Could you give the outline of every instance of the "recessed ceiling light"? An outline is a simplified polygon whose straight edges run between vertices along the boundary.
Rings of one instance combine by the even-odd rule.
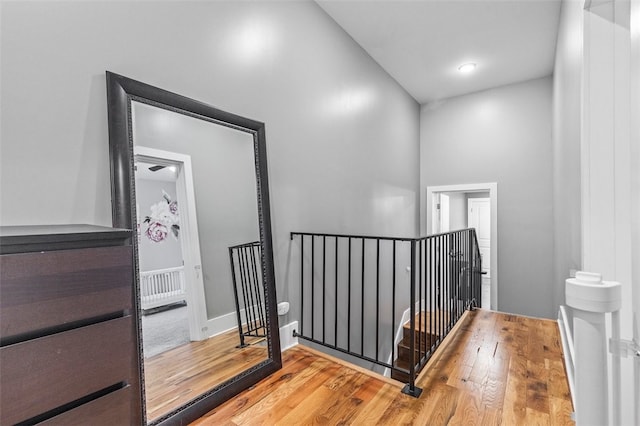
[[[469,73],[476,69],[476,64],[474,63],[467,63],[460,65],[458,68],[459,71],[463,73]]]

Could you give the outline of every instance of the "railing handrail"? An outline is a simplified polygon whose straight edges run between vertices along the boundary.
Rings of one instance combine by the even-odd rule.
[[[384,240],[389,240],[406,242],[415,241],[420,241],[431,238],[469,230],[475,230],[475,228],[464,228],[451,231],[434,234],[418,237],[400,237],[359,235],[331,233],[311,232],[290,232],[290,240],[296,235],[324,237],[333,237],[344,238],[361,239]],[[477,238],[476,243],[477,245]]]
[[[252,242],[239,244],[237,245],[231,246],[228,248],[232,250],[234,249],[245,248],[243,247],[259,246],[260,244],[260,240]]]
[[[290,232],[290,239],[293,239],[294,235],[309,236],[326,237],[335,238],[333,237],[342,238],[362,239],[381,240],[386,240],[401,241],[406,242],[415,240],[415,238],[403,237],[374,236],[355,235],[347,234],[321,233],[307,232]]]
[[[264,296],[261,290],[262,285],[261,276],[259,272],[262,259],[262,248],[260,240],[228,247],[233,290],[236,309],[236,317],[240,343],[238,347],[247,347],[245,337],[266,337],[266,322],[264,300]],[[243,322],[241,311],[245,314],[245,321]]]

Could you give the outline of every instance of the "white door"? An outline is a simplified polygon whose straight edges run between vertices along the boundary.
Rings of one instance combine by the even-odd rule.
[[[482,308],[488,309],[490,305],[490,286],[491,280],[490,267],[491,261],[490,257],[491,249],[491,206],[489,198],[470,198],[468,201],[468,227],[475,228],[480,252],[482,260],[482,270],[484,274],[482,277]]]
[[[439,213],[440,211],[440,228],[438,232],[441,233],[450,232],[450,200],[448,195],[444,194],[440,194]]]

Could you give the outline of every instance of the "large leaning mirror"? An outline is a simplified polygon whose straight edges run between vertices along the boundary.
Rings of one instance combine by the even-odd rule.
[[[203,103],[107,71],[110,152],[112,177],[113,223],[115,227],[137,230],[133,239],[140,376],[140,397],[142,414],[149,424],[185,423],[194,419],[280,368],[281,360],[277,322],[268,190],[264,124],[219,110]]]

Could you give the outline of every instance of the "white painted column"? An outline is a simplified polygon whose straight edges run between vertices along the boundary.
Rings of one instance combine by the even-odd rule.
[[[614,280],[621,283],[622,305],[619,313],[614,317],[620,320],[620,329],[614,340],[629,341],[633,339],[637,312],[636,303],[640,276],[638,264],[639,231],[638,218],[639,205],[638,192],[640,186],[638,124],[638,56],[637,51],[638,1],[611,0],[589,1],[583,15],[584,33],[584,50],[581,155],[582,241],[582,269],[599,271],[606,280]],[[638,412],[637,395],[639,373],[634,371],[633,363],[640,364],[628,356],[611,363],[613,380],[619,380],[621,385],[612,387],[610,417],[606,424],[639,424],[633,413]]]
[[[567,279],[565,288],[566,302],[573,310],[573,330],[575,361],[575,385],[576,421],[577,425],[592,425],[596,426],[610,424],[609,415],[609,388],[607,363],[608,351],[608,340],[606,328],[606,314],[620,309],[621,303],[621,287],[618,282],[603,282],[600,274],[584,272],[576,272],[576,278]],[[614,329],[619,325],[613,324]]]
[[[638,125],[638,117],[640,117],[640,70],[640,0],[631,0],[630,7],[630,76],[637,76],[631,79],[630,84],[630,131],[631,185],[631,217],[636,219],[632,222],[631,229],[632,248],[631,255],[635,260],[632,264],[632,323],[633,333],[632,338],[636,346],[640,346],[640,205],[640,125]],[[636,402],[640,397],[640,356],[634,356],[634,369],[632,377],[634,389],[634,396]],[[634,407],[634,424],[640,425],[640,403],[635,402]]]

